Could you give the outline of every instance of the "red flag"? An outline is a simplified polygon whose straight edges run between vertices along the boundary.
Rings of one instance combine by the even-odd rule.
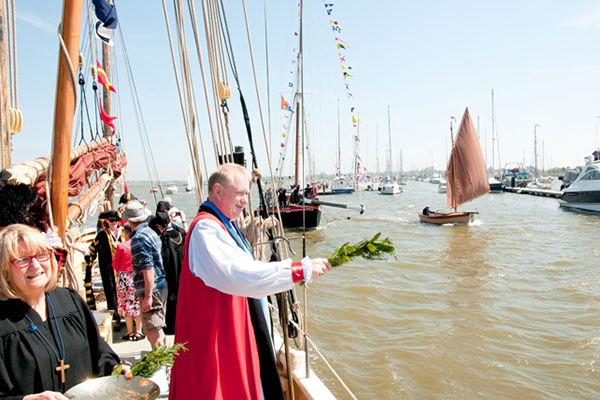
[[[117,119],[117,117],[112,117],[107,114],[106,113],[103,108],[101,103],[100,105],[101,119],[104,123],[112,128],[112,132],[114,135],[115,129],[115,127],[112,120]]]
[[[97,74],[99,83],[101,84],[111,91],[116,93],[116,90],[109,81],[105,71],[99,62],[98,60],[97,63]]]

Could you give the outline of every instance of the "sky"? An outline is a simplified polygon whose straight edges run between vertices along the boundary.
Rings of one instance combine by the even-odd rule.
[[[508,163],[534,164],[534,134],[538,134],[538,167],[576,167],[600,144],[600,52],[596,51],[600,32],[600,5],[593,1],[577,0],[566,2],[533,0],[496,2],[484,1],[423,2],[388,0],[369,2],[354,0],[324,2],[316,0],[304,2],[304,91],[308,154],[316,172],[334,173],[336,169],[339,100],[341,172],[350,174],[353,161],[353,136],[360,134],[359,152],[367,171],[385,171],[391,153],[392,170],[445,169],[449,152],[451,116],[459,121],[467,106],[480,136],[480,140],[488,165],[492,165],[492,89],[494,94],[497,139],[494,159],[495,169]],[[117,0],[119,20],[136,86],[143,120],[160,180],[185,180],[190,157],[175,81],[161,1]],[[18,104],[24,116],[23,130],[13,137],[12,162],[19,162],[50,154],[58,53],[57,27],[61,18],[62,1],[53,0],[16,1],[17,26]],[[281,96],[290,96],[297,25],[297,1],[246,1],[261,103],[273,166],[277,166],[285,113],[280,108]],[[241,0],[224,1],[242,88],[249,109],[259,168],[269,173]],[[112,79],[119,96],[118,129],[122,134],[129,161],[127,175],[130,180],[149,180],[125,69],[121,43],[116,35],[114,54],[117,61]],[[233,144],[249,148],[234,80],[230,78],[232,94],[229,103]],[[207,114],[200,104],[198,116],[210,171],[215,165]],[[201,104],[204,97],[195,48],[187,46],[193,65],[194,84],[197,101]],[[335,37],[342,38],[347,45],[344,54],[352,76],[344,80]],[[267,17],[269,69],[267,74],[265,51],[265,12]],[[359,115],[358,132],[352,125],[350,107]],[[334,34],[330,19],[337,20],[342,30]],[[78,141],[80,118],[75,119],[74,135]],[[334,4],[328,17],[324,4]],[[347,83],[354,97],[348,97]],[[200,17],[201,4],[196,5]],[[89,38],[81,41],[89,46]],[[82,52],[91,54],[87,46]]]

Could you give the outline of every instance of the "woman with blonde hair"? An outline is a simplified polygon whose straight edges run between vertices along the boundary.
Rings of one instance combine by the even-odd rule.
[[[62,394],[71,387],[95,375],[109,375],[119,362],[119,358],[99,335],[95,320],[83,299],[73,289],[57,288],[57,263],[52,249],[42,234],[33,227],[15,223],[0,231],[0,317],[0,398],[47,399],[66,399]]]

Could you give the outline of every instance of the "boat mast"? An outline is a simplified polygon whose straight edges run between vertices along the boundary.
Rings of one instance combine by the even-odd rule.
[[[451,144],[451,150],[452,178],[452,187],[453,207],[455,212],[457,211],[456,188],[456,157],[455,153],[454,148],[453,129],[452,120],[450,122]]]
[[[340,146],[341,148],[340,133],[340,124],[339,103],[339,98],[337,101],[337,147],[336,170],[336,177],[340,177],[341,163],[341,153]]]
[[[11,163],[10,151],[11,147],[11,134],[8,101],[9,94],[8,85],[8,58],[7,41],[8,23],[7,12],[4,1],[0,1],[0,130],[1,136],[0,140],[1,152],[1,157],[0,168],[4,169],[9,167]]]
[[[76,106],[77,89],[74,72],[78,62],[79,42],[83,0],[64,0],[61,28],[61,35],[65,47],[59,46],[59,64],[55,105],[50,195],[52,209],[53,224],[58,227],[59,234],[64,241],[66,225],[68,196],[69,173],[73,118]]]
[[[296,95],[296,146],[295,169],[295,177],[294,179],[295,185],[299,185],[299,176],[300,174],[299,169],[301,158],[300,152],[301,148],[300,141],[300,132],[304,130],[303,111],[303,107],[301,110],[301,104],[303,89],[303,76],[302,78],[303,70],[303,55],[302,14],[302,1],[300,1],[300,18],[298,64],[298,85]]]
[[[388,174],[391,180],[392,176],[392,151],[391,132],[390,111],[390,107],[388,104],[388,142],[389,140],[388,147]]]
[[[492,140],[492,164],[491,162],[492,170],[492,176],[494,176],[495,162],[495,130],[495,116],[494,95],[494,89],[492,89],[491,91],[491,95],[492,117],[492,134],[491,132]]]
[[[537,142],[537,129],[540,125],[535,123],[534,128],[534,177],[537,178],[538,176],[538,161]]]

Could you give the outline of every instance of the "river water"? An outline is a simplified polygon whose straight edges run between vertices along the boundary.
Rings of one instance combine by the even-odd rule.
[[[489,194],[464,206],[461,210],[480,211],[479,220],[469,226],[437,226],[420,223],[417,214],[427,203],[434,209],[445,209],[446,195],[437,193],[437,185],[411,181],[399,196],[385,196],[370,192],[324,197],[323,200],[365,206],[365,213],[332,208],[325,208],[319,231],[307,232],[307,253],[311,256],[328,256],[338,246],[348,241],[356,242],[379,232],[390,238],[396,248],[395,257],[372,261],[356,259],[336,269],[311,285],[309,292],[309,332],[318,347],[359,399],[600,399],[600,248],[597,235],[600,229],[600,217],[559,210],[557,199],[507,193]],[[350,398],[313,352],[313,367],[339,399]],[[180,193],[172,196],[176,205],[191,217],[195,214],[196,204],[194,194]],[[301,241],[293,241],[295,249],[301,255]]]

